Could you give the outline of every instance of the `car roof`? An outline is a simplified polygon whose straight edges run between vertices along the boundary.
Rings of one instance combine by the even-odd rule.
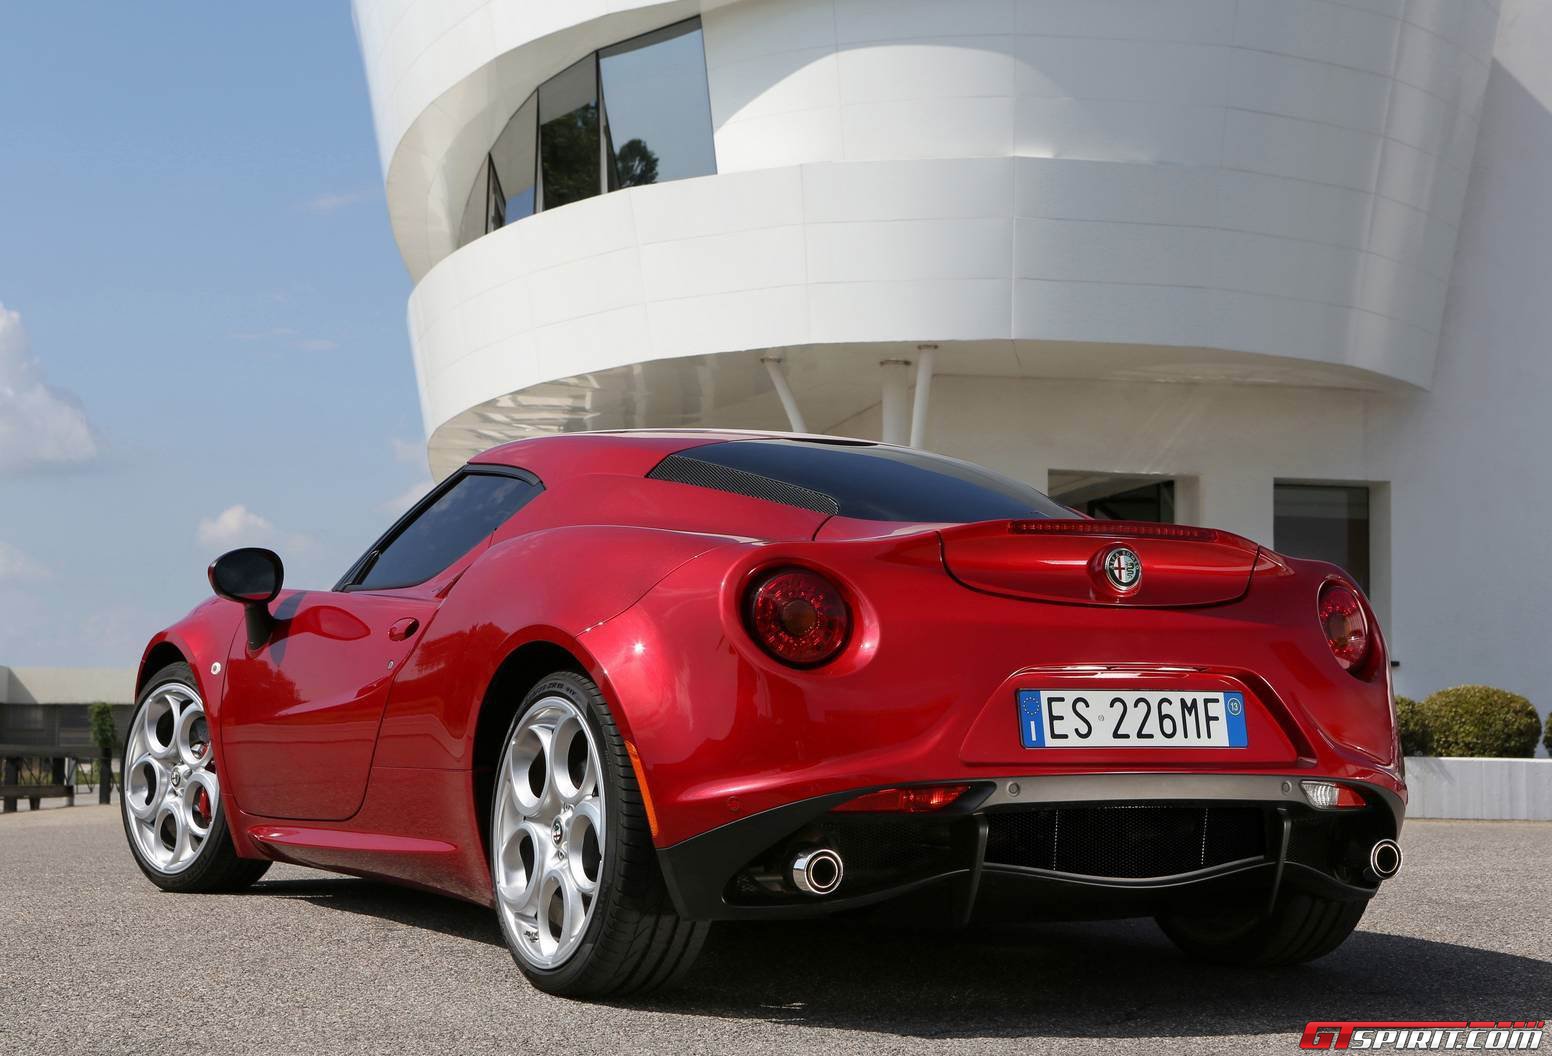
[[[645,475],[668,455],[704,445],[754,439],[779,439],[878,447],[874,442],[819,434],[801,434],[777,431],[698,429],[643,429],[550,434],[523,439],[494,447],[468,460],[470,465],[503,465],[525,469],[545,479],[546,475],[595,473]]]

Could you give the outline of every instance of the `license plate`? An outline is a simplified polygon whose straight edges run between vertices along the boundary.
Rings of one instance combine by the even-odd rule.
[[[1026,748],[1182,748],[1205,747],[1245,748],[1248,744],[1243,693],[1216,691],[1130,692],[1059,689],[1024,689],[1017,692],[1021,744]]]

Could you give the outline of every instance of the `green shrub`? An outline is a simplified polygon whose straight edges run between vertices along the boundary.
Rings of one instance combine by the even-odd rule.
[[[1541,732],[1541,720],[1535,708],[1527,698],[1504,690],[1478,685],[1466,685],[1438,691],[1424,700],[1421,709],[1430,737],[1433,754],[1440,756],[1472,756],[1506,758],[1534,756],[1537,737]]]
[[[116,731],[111,706],[104,702],[97,702],[90,705],[89,712],[89,719],[92,737],[102,754],[112,757],[116,744]]]
[[[1547,718],[1543,743],[1550,755],[1552,755],[1552,711],[1549,711]]]
[[[1432,734],[1422,703],[1410,698],[1396,695],[1395,702],[1402,754],[1406,756],[1426,756],[1434,754]]]

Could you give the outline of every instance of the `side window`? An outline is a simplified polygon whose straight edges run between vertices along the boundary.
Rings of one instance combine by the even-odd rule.
[[[426,581],[443,571],[496,529],[542,489],[530,480],[503,474],[474,472],[464,475],[382,546],[374,559],[369,556],[352,584],[354,589],[385,589],[409,586]]]

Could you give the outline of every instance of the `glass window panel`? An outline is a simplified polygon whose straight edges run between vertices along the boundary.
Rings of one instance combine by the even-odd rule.
[[[485,232],[488,233],[498,229],[504,225],[504,205],[505,201],[501,185],[493,164],[487,159],[488,174],[487,179],[487,198]]]
[[[749,440],[711,444],[689,450],[674,457],[709,463],[794,485],[832,498],[841,516],[863,519],[916,522],[964,522],[1008,518],[1068,517],[1071,512],[1027,485],[961,461],[916,450],[815,441]]]
[[[538,108],[540,127],[541,208],[550,209],[599,194],[602,171],[595,57],[590,55],[540,86]]]
[[[487,158],[480,164],[473,182],[460,223],[457,243],[460,248],[486,233],[486,211],[488,199],[488,181],[489,163]]]
[[[513,116],[492,147],[490,155],[495,177],[501,191],[500,202],[501,223],[494,225],[499,227],[531,215],[535,210],[536,149],[538,99],[532,96]]]
[[[633,39],[599,53],[599,76],[603,91],[609,151],[610,189],[711,174],[716,171],[707,79],[700,21],[694,19]]]
[[[1274,491],[1274,549],[1289,556],[1322,560],[1335,564],[1347,571],[1366,593],[1370,588],[1370,540],[1369,489],[1364,486],[1278,484]]]
[[[503,475],[472,473],[461,478],[389,542],[360,579],[360,589],[385,589],[419,584],[444,570],[486,538],[541,489],[524,479]]]

